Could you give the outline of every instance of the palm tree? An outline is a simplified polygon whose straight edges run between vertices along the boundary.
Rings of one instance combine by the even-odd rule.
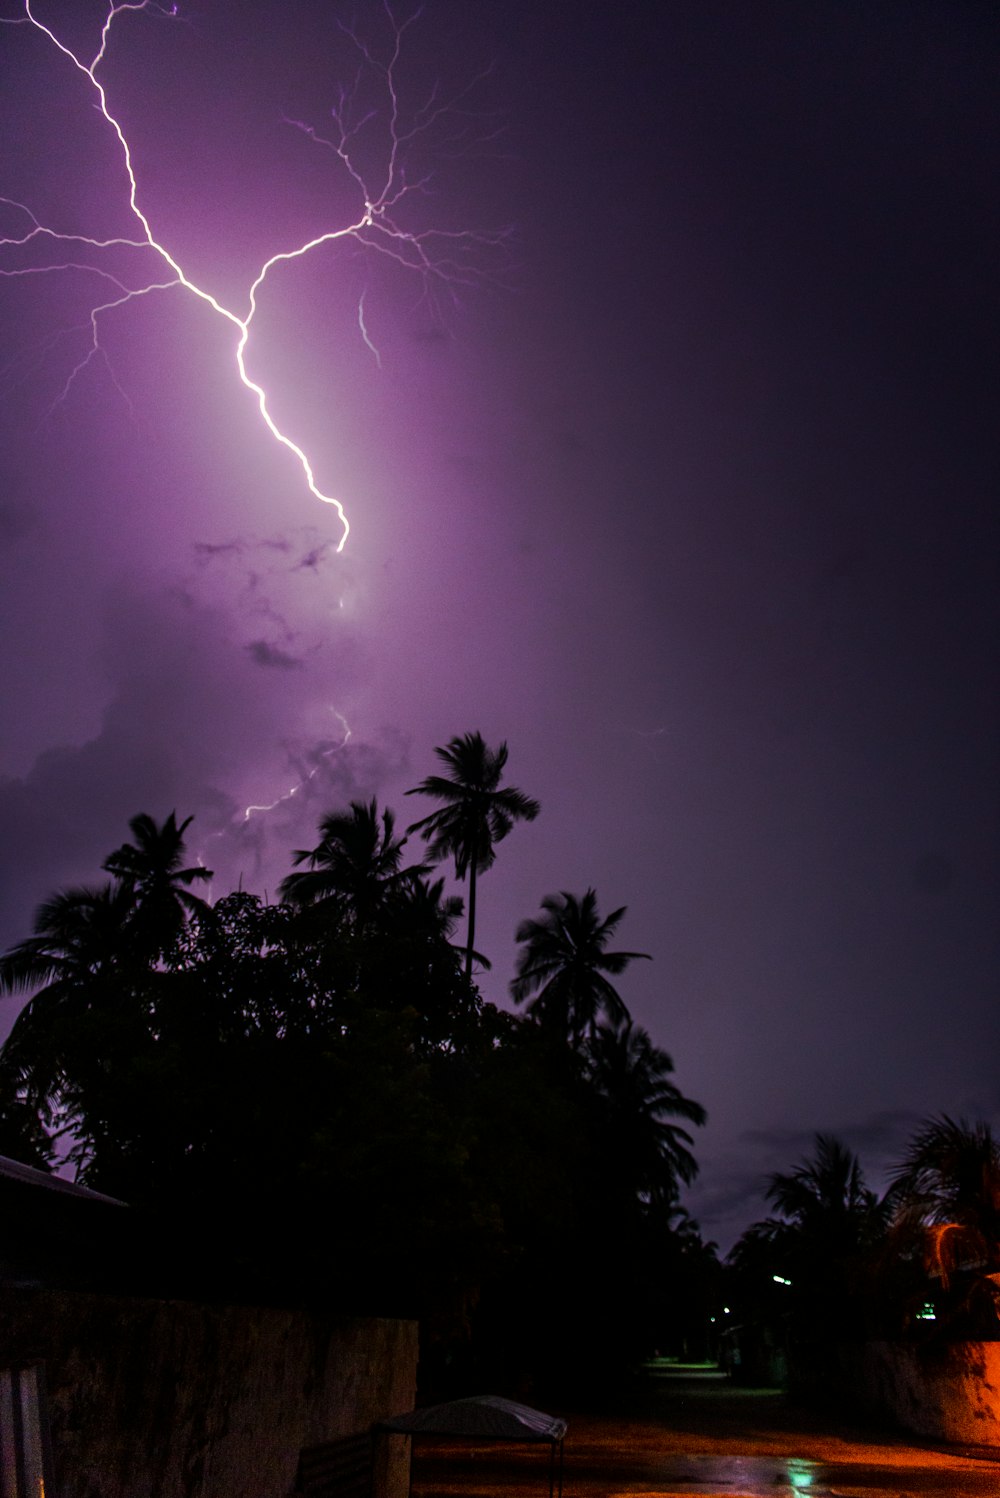
[[[790,1172],[775,1172],[769,1179],[765,1195],[780,1215],[750,1227],[732,1253],[730,1261],[752,1279],[769,1266],[769,1272],[757,1288],[758,1295],[766,1288],[774,1299],[773,1273],[780,1273],[782,1322],[788,1320],[792,1333],[792,1353],[798,1372],[814,1374],[823,1366],[830,1340],[867,1324],[873,1309],[868,1296],[868,1265],[884,1230],[884,1210],[875,1193],[867,1187],[858,1157],[833,1135],[816,1133],[812,1157],[801,1160]]]
[[[191,892],[190,885],[211,880],[213,872],[201,865],[184,867],[185,844],[184,835],[193,818],[189,816],[179,825],[174,811],[159,825],[145,812],[134,817],[128,822],[135,843],[126,842],[106,859],[102,866],[132,898],[135,908],[133,928],[141,952],[162,956],[177,938],[190,915],[203,915],[208,908],[205,901]]]
[[[55,1153],[53,1140],[46,1129],[39,1112],[26,1099],[15,1094],[0,1096],[0,1154],[43,1171],[51,1171]]]
[[[444,878],[432,882],[421,874],[402,891],[402,898],[398,910],[400,926],[413,933],[420,933],[428,940],[438,940],[457,952],[465,953],[465,944],[450,941],[457,923],[464,913],[464,900],[458,895],[444,895]],[[483,970],[490,970],[491,964],[488,957],[475,950],[472,957]]]
[[[379,818],[376,798],[369,803],[354,801],[347,812],[331,812],[319,822],[320,841],[313,850],[297,850],[292,857],[297,865],[308,864],[308,869],[290,874],[280,884],[281,897],[299,908],[317,907],[345,918],[359,931],[367,931],[392,899],[410,889],[429,870],[426,864],[400,868],[406,838],[395,838],[395,815],[387,808]]]
[[[633,959],[649,959],[649,954],[627,951],[608,952],[606,948],[628,907],[620,907],[603,920],[599,917],[595,890],[591,888],[580,898],[566,891],[542,899],[543,918],[524,920],[517,928],[516,939],[523,947],[517,961],[517,975],[509,989],[517,1004],[529,999],[528,1012],[536,1019],[560,1027],[576,1045],[593,1033],[602,1015],[616,1029],[630,1021],[629,1010],[606,975],[620,975]]]
[[[918,1254],[925,1272],[951,1298],[950,1314],[984,1319],[989,1336],[996,1335],[996,1312],[1000,1307],[1000,1143],[985,1122],[970,1124],[944,1115],[925,1121],[917,1131],[889,1187],[888,1202],[894,1213],[891,1247],[898,1259]]]
[[[925,1223],[959,1225],[967,1232],[977,1234],[985,1242],[1000,1243],[1000,1144],[987,1123],[979,1122],[972,1124],[945,1116],[926,1120],[912,1139],[904,1159],[894,1176],[890,1189],[892,1200],[918,1209]]]
[[[694,1142],[689,1131],[672,1120],[679,1119],[701,1127],[707,1118],[704,1107],[683,1095],[671,1079],[675,1067],[669,1054],[654,1045],[648,1033],[629,1019],[620,1024],[598,1025],[592,1032],[586,1051],[590,1078],[607,1104],[610,1132],[623,1167],[634,1172],[639,1192],[651,1205],[676,1202],[678,1178],[689,1185],[697,1173],[697,1163],[689,1147]]]
[[[456,877],[461,880],[469,873],[468,927],[465,968],[466,979],[471,979],[475,933],[477,876],[491,867],[495,860],[495,845],[506,837],[517,821],[534,821],[540,810],[539,803],[516,788],[500,784],[509,754],[505,741],[494,751],[488,747],[479,732],[453,738],[446,746],[435,748],[435,754],[447,769],[448,775],[432,775],[405,793],[430,796],[446,804],[410,826],[408,833],[419,831],[427,844],[432,859],[454,856]]]
[[[402,924],[413,930],[420,930],[429,939],[435,939],[445,942],[451,950],[465,954],[466,944],[450,941],[457,923],[464,913],[464,901],[459,895],[444,896],[444,878],[432,882],[425,877],[420,877],[405,890],[399,913]],[[473,960],[484,972],[491,969],[491,961],[479,951],[473,951]]]
[[[16,1019],[0,1055],[0,1085],[8,1102],[15,1096],[25,1096],[33,1107],[49,1117],[62,1105],[63,1094],[80,1061],[77,1029],[94,1011],[113,1002],[127,976],[125,954],[131,949],[128,934],[134,908],[131,893],[120,885],[109,884],[97,889],[73,888],[57,893],[42,904],[35,918],[35,933],[0,956],[0,992],[33,994]]]
[[[815,1137],[815,1156],[802,1161],[789,1173],[774,1173],[769,1179],[766,1196],[783,1217],[801,1232],[823,1237],[831,1247],[845,1241],[855,1246],[862,1229],[876,1208],[877,1197],[866,1185],[858,1157],[833,1136],[817,1133]]]

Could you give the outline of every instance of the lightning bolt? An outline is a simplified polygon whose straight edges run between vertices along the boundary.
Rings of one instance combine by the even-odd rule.
[[[373,355],[378,368],[381,369],[381,357],[377,348],[370,338],[364,319],[364,295],[363,292],[358,305],[358,319],[359,327],[363,340]]]
[[[367,182],[352,155],[352,146],[376,115],[373,110],[355,119],[355,93],[342,88],[331,114],[335,129],[327,139],[302,120],[285,120],[334,154],[358,192],[358,210],[351,222],[324,231],[290,249],[278,250],[261,264],[249,286],[243,313],[233,310],[192,279],[157,236],[143,207],[132,150],[120,121],[113,112],[97,72],[106,56],[115,20],[125,12],[148,12],[169,19],[177,16],[177,6],[166,7],[153,0],[110,0],[93,60],[86,62],[36,14],[35,0],[24,0],[24,15],[6,23],[31,25],[87,80],[98,109],[117,141],[127,180],[129,210],[138,227],[137,238],[99,238],[62,233],[40,222],[27,206],[5,197],[0,202],[24,217],[24,232],[0,239],[0,250],[53,244],[71,248],[73,256],[115,249],[152,250],[167,274],[135,288],[88,259],[67,258],[56,264],[0,269],[0,276],[14,277],[74,270],[93,272],[110,287],[107,298],[96,302],[89,310],[89,344],[83,357],[73,366],[54,405],[65,399],[76,381],[94,360],[101,360],[127,403],[100,342],[100,323],[107,314],[140,297],[179,286],[230,325],[235,337],[234,360],[238,379],[254,398],[261,418],[273,438],[297,459],[310,494],[335,509],[342,531],[336,550],[341,552],[351,529],[341,501],[320,488],[308,454],[274,421],[265,387],[248,372],[246,357],[258,300],[272,269],[339,241],[352,238],[422,276],[426,291],[433,287],[454,288],[480,278],[475,255],[484,248],[502,248],[509,231],[486,233],[426,229],[407,231],[399,217],[406,199],[429,193],[430,173],[409,180],[405,158],[413,143],[436,128],[474,84],[451,99],[441,99],[436,84],[420,107],[404,116],[396,77],[404,35],[420,13],[398,22],[386,0],[382,1],[392,40],[384,61],[350,28],[341,27],[361,57],[363,66],[379,79],[387,101],[385,162],[379,183]],[[361,337],[379,360],[365,323],[363,295],[357,312]],[[481,128],[474,142],[479,147],[493,137]],[[456,130],[449,143],[462,147],[469,145]]]
[[[250,804],[244,810],[242,819],[244,823],[248,822],[253,814],[266,814],[296,797],[314,778],[322,767],[323,762],[333,754],[343,751],[353,734],[345,716],[335,709],[330,710],[339,721],[343,734],[342,741],[321,752],[316,763],[308,773],[292,785],[290,789],[270,803],[262,804]]]

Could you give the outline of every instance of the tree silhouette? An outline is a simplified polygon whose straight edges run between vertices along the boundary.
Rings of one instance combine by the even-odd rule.
[[[765,1193],[779,1215],[754,1224],[744,1233],[730,1255],[744,1305],[753,1308],[744,1312],[744,1322],[770,1322],[772,1331],[783,1344],[787,1333],[792,1378],[818,1384],[830,1373],[832,1344],[867,1330],[878,1305],[870,1299],[870,1265],[884,1231],[884,1212],[876,1194],[867,1187],[858,1157],[833,1135],[815,1134],[813,1155],[800,1161],[791,1171],[771,1174]]]
[[[39,1111],[26,1100],[16,1096],[0,1096],[0,1154],[41,1170],[51,1171],[55,1152],[52,1139],[43,1124]]]
[[[3,1049],[3,1069],[7,1083],[27,1086],[33,1104],[46,1112],[56,1107],[75,1021],[102,1002],[107,1003],[122,971],[123,955],[129,948],[128,930],[133,911],[132,894],[120,886],[110,884],[97,888],[78,887],[59,892],[41,904],[35,917],[35,934],[15,945],[0,958],[0,992],[32,994],[18,1016]]]
[[[995,1138],[989,1125],[981,1121],[973,1124],[943,1116],[926,1121],[912,1139],[902,1163],[894,1175],[890,1189],[890,1200],[918,1211],[926,1224],[954,1224],[977,1238],[977,1249],[1000,1244],[1000,1142]]]
[[[457,923],[464,911],[464,903],[460,896],[444,896],[444,878],[431,881],[422,875],[410,883],[403,893],[403,907],[412,925],[449,942]]]
[[[133,837],[108,857],[103,866],[115,881],[98,888],[74,888],[55,894],[38,909],[34,934],[0,957],[0,991],[32,995],[16,1020],[0,1057],[0,1103],[9,1110],[22,1101],[35,1109],[41,1124],[74,1140],[70,1156],[85,1174],[102,1147],[97,1142],[126,1131],[136,1092],[121,1083],[141,1072],[157,1029],[157,1005],[168,984],[168,963],[192,914],[206,916],[209,908],[188,886],[212,876],[203,866],[184,867],[184,833],[191,819],[179,824],[173,812],[160,826],[145,813],[129,821]]]
[[[207,907],[203,900],[191,892],[191,884],[211,881],[212,871],[201,865],[184,867],[185,844],[184,835],[193,818],[189,816],[179,826],[174,811],[159,825],[147,813],[141,813],[130,820],[129,826],[135,841],[125,843],[107,858],[102,866],[132,898],[135,908],[131,931],[140,949],[159,956],[167,951],[191,915],[204,913]]]
[[[15,1110],[22,1101],[35,1111],[41,1125],[59,1135],[73,1130],[78,1135],[77,1161],[86,1160],[91,1136],[84,1123],[88,1116],[108,1112],[104,1101],[108,1076],[116,1054],[141,1048],[146,1021],[147,997],[137,992],[132,932],[135,907],[130,890],[110,883],[100,888],[75,888],[58,893],[42,904],[35,918],[35,933],[0,957],[0,992],[33,994],[16,1019],[0,1056],[0,1102],[5,1110]]]
[[[379,818],[376,798],[369,803],[354,801],[347,812],[330,813],[319,822],[320,842],[312,850],[297,850],[292,857],[295,864],[308,864],[309,868],[289,875],[280,884],[281,897],[299,908],[318,907],[323,914],[345,921],[357,931],[366,932],[391,901],[412,886],[429,869],[425,864],[400,868],[406,838],[395,838],[395,814],[387,808]]]
[[[620,907],[601,921],[595,891],[591,888],[580,898],[566,891],[546,897],[541,901],[544,917],[522,921],[516,931],[516,941],[523,946],[517,960],[517,974],[509,989],[516,1003],[527,1002],[528,1012],[539,1021],[561,1029],[576,1045],[593,1032],[603,1016],[615,1029],[630,1021],[628,1008],[606,975],[619,976],[635,958],[649,958],[649,954],[627,951],[610,952],[606,949],[628,907]]]
[[[353,1294],[349,1307],[424,1318],[443,1345],[475,1302],[477,1345],[501,1367],[514,1354],[527,1371],[616,1369],[648,1350],[650,1312],[666,1264],[684,1267],[674,1222],[677,1183],[694,1175],[688,1131],[704,1114],[674,1086],[671,1059],[634,1026],[608,980],[638,954],[606,951],[623,910],[601,921],[593,894],[550,898],[533,955],[545,959],[544,935],[574,933],[577,946],[544,971],[524,960],[520,980],[537,998],[537,1017],[562,1016],[562,1024],[541,1024],[487,1004],[467,976],[478,954],[451,941],[463,904],[422,864],[406,868],[393,817],[372,799],[323,818],[316,847],[298,851],[277,905],[240,890],[208,906],[192,890],[208,873],[183,860],[186,821],[133,818],[130,839],[105,861],[109,885],[60,892],[40,907],[34,933],[0,958],[0,991],[30,995],[0,1054],[0,1144],[45,1166],[61,1137],[81,1180],[130,1204],[154,1240],[140,1259],[158,1294],[224,1293],[270,1299],[293,1282],[304,1299]],[[432,777],[420,790],[448,785],[440,809],[416,825],[437,852],[448,849],[473,882],[516,821],[535,816],[538,804],[501,781],[507,753],[470,734],[441,752],[456,778]],[[590,1252],[567,1270],[566,1241],[587,1242]],[[595,1295],[594,1262],[613,1293]]]
[[[802,1232],[821,1236],[828,1242],[857,1241],[860,1229],[876,1205],[876,1195],[866,1186],[860,1163],[856,1155],[833,1136],[816,1133],[814,1157],[801,1161],[791,1172],[771,1174],[766,1196],[785,1219]]]
[[[920,1263],[925,1279],[916,1287],[906,1314],[912,1315],[917,1300],[939,1299],[942,1318],[954,1324],[968,1323],[970,1333],[996,1336],[1000,1294],[996,1277],[1000,1268],[1000,1143],[985,1122],[970,1123],[943,1115],[921,1124],[890,1184],[887,1201],[893,1215],[889,1254],[899,1260]]]
[[[446,776],[432,775],[405,793],[426,795],[446,803],[438,810],[410,825],[408,832],[420,831],[433,858],[454,857],[456,877],[463,880],[469,873],[468,928],[465,969],[466,978],[471,980],[475,935],[477,876],[491,867],[495,860],[495,845],[506,837],[517,821],[533,821],[540,811],[539,803],[516,788],[500,785],[509,753],[505,741],[495,750],[489,748],[478,731],[454,738],[434,752],[449,772]]]
[[[459,895],[444,896],[444,879],[431,880],[421,875],[403,891],[398,913],[403,930],[421,931],[426,938],[444,942],[455,951],[465,954],[465,943],[453,943],[451,939],[457,923],[464,911],[464,901]],[[473,957],[482,970],[490,971],[491,963],[484,954],[474,950]]]
[[[691,1152],[692,1136],[676,1119],[701,1127],[706,1121],[705,1108],[683,1095],[671,1079],[675,1065],[667,1052],[655,1046],[646,1031],[629,1019],[619,1025],[597,1025],[587,1045],[588,1068],[591,1079],[606,1103],[609,1133],[624,1170],[633,1173],[637,1190],[645,1200],[658,1205],[676,1202],[678,1180],[691,1184],[699,1167]]]

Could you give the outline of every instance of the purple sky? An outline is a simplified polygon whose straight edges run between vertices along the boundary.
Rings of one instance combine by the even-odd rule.
[[[410,226],[514,231],[505,260],[477,251],[478,282],[428,300],[415,276],[347,241],[275,271],[262,294],[247,356],[285,430],[308,451],[321,486],[343,498],[354,530],[341,557],[335,513],[312,498],[235,377],[233,329],[179,286],[133,301],[101,324],[109,364],[94,361],[58,399],[86,347],[89,309],[111,286],[84,270],[0,280],[0,593],[4,731],[0,748],[0,944],[27,935],[36,903],[59,884],[92,879],[135,812],[195,814],[193,848],[218,874],[214,888],[274,889],[324,811],[375,792],[406,820],[430,808],[401,794],[433,768],[432,747],[473,728],[510,743],[510,780],[542,801],[542,817],[512,834],[482,886],[480,942],[495,964],[482,990],[502,1003],[514,960],[513,929],[549,891],[595,886],[604,909],[628,904],[621,944],[653,953],[621,982],[633,1014],[675,1058],[679,1085],[709,1108],[691,1209],[724,1247],[762,1209],[761,1176],[796,1162],[818,1128],[842,1134],[879,1182],[918,1118],[939,1110],[1000,1121],[997,988],[998,834],[996,339],[997,17],[986,3],[644,0],[618,9],[554,0],[431,0],[403,43],[404,109],[439,77],[445,98],[490,69],[457,104],[456,127],[496,142],[468,154],[428,137],[433,191],[399,210]],[[336,21],[350,21],[380,57],[389,38],[379,6],[316,0],[183,0],[177,20],[122,14],[99,75],[133,145],[143,210],[187,274],[239,314],[262,261],[357,216],[360,196],[336,157],[282,119],[329,131],[339,83],[354,80],[359,56]],[[120,151],[82,74],[24,23],[1,28],[0,191],[62,233],[135,237]],[[80,0],[37,0],[36,15],[91,59],[104,11]],[[135,287],[150,273],[149,252],[111,250],[88,258]],[[2,270],[83,257],[6,245]],[[357,140],[366,173],[377,173],[384,110]],[[268,813],[242,814],[312,774],[300,791]],[[26,215],[5,209],[0,234],[24,235]]]

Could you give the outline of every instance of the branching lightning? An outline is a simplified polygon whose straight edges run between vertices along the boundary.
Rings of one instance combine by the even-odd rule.
[[[267,813],[288,802],[300,794],[318,774],[325,760],[344,749],[352,736],[352,731],[345,717],[337,709],[330,708],[334,715],[339,721],[343,734],[341,741],[320,752],[315,765],[285,792],[277,797],[270,803],[247,805],[244,809],[242,820],[246,824],[254,814]]]
[[[357,192],[358,206],[352,221],[320,233],[293,248],[276,251],[261,264],[249,285],[243,312],[234,310],[192,279],[156,234],[143,206],[133,151],[98,74],[107,52],[115,22],[125,12],[147,12],[171,20],[178,11],[155,0],[109,0],[96,52],[88,64],[35,13],[38,0],[24,0],[24,14],[6,23],[32,26],[86,79],[100,113],[116,139],[125,173],[129,210],[138,227],[137,238],[100,238],[61,232],[39,221],[28,206],[0,196],[0,203],[21,219],[24,231],[0,238],[0,251],[30,250],[43,243],[67,248],[70,254],[55,265],[0,266],[0,276],[19,277],[77,270],[95,274],[109,291],[89,308],[87,349],[72,367],[54,404],[66,399],[76,381],[95,360],[101,360],[127,403],[101,342],[101,322],[110,312],[144,296],[179,286],[231,326],[235,339],[233,354],[237,377],[254,398],[261,418],[274,439],[296,457],[309,491],[319,500],[334,507],[342,529],[337,550],[342,551],[350,526],[341,501],[321,488],[307,453],[274,421],[265,388],[247,369],[247,356],[254,317],[269,274],[277,266],[306,256],[323,246],[351,238],[422,276],[425,287],[453,288],[482,277],[475,260],[483,247],[501,247],[506,231],[491,233],[405,228],[400,217],[406,199],[429,192],[429,173],[408,179],[406,159],[413,144],[446,119],[465,95],[443,100],[435,87],[420,107],[404,115],[396,82],[403,37],[420,12],[398,22],[386,0],[382,4],[391,31],[387,57],[383,59],[353,31],[342,27],[361,58],[361,66],[378,79],[386,100],[380,123],[386,134],[385,160],[377,183],[365,179],[354,146],[375,115],[371,110],[356,117],[356,91],[341,88],[331,114],[334,128],[327,138],[303,121],[285,120],[335,155]],[[165,273],[133,287],[100,264],[100,252],[124,248],[153,253]],[[366,328],[363,295],[357,312],[361,337],[378,360],[378,351]],[[459,127],[449,141],[459,151],[469,144]],[[490,134],[480,128],[474,140],[478,147],[489,141]]]

